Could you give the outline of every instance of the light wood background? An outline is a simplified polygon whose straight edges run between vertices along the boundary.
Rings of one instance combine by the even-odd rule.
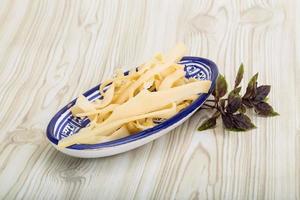
[[[79,1],[55,0],[0,0],[0,199],[191,199],[300,199],[300,75],[300,34],[299,29],[300,21],[299,0],[126,0]],[[258,128],[247,133],[233,133],[224,131],[220,125],[214,130],[199,133],[195,129],[208,113],[198,113],[180,127],[161,138],[138,149],[112,157],[97,159],[78,159],[61,154],[49,145],[45,137],[45,129],[50,119],[57,110],[84,91],[112,75],[114,68],[122,66],[126,68],[134,67],[158,51],[165,51],[175,45],[177,41],[182,41],[187,45],[191,55],[206,57],[216,61],[220,70],[231,82],[239,64],[244,61],[246,69],[246,78],[258,71],[260,75],[259,82],[273,85],[269,99],[281,116],[269,119],[258,118],[253,114],[253,119]]]

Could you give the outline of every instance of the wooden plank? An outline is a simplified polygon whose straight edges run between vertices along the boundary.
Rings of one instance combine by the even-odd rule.
[[[300,96],[298,91],[300,67],[299,52],[300,44],[299,11],[299,2],[295,0],[249,0],[221,1],[189,0],[161,1],[157,0],[147,1],[134,0],[130,1],[16,1],[2,0],[0,4],[0,177],[0,199],[7,199],[165,199],[300,199],[300,136],[299,114],[300,110]],[[220,125],[216,129],[200,133],[196,131],[197,126],[209,114],[203,112],[197,114],[181,126],[162,138],[135,150],[115,156],[99,159],[79,159],[66,156],[53,149],[47,142],[44,136],[46,127],[51,117],[61,107],[87,89],[112,75],[114,68],[122,66],[126,69],[137,65],[147,59],[156,51],[165,51],[175,45],[179,41],[184,41],[190,50],[190,55],[206,57],[214,60],[232,85],[237,68],[242,61],[245,65],[247,80],[254,72],[259,72],[259,83],[273,85],[269,100],[280,113],[280,117],[269,119],[258,118],[253,114],[253,119],[258,129],[244,133],[232,133],[224,131]]]

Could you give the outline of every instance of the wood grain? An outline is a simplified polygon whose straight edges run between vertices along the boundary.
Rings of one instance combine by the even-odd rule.
[[[298,88],[300,84],[300,37],[299,16],[300,2],[295,0],[185,0],[163,1],[158,0],[144,1],[137,0],[123,1],[57,1],[29,0],[19,1],[1,0],[0,5],[0,182],[0,199],[300,199],[300,94]],[[58,152],[47,143],[45,136],[45,129],[50,119],[57,110],[84,91],[112,75],[114,68],[119,67],[130,68],[149,58],[154,52],[167,50],[180,41],[184,41],[190,50],[190,55],[206,57],[215,61],[231,83],[238,66],[242,61],[246,67],[246,78],[258,70],[260,83],[271,84],[273,88],[269,100],[280,113],[280,117],[269,119],[256,118],[253,114],[253,120],[259,128],[245,133],[232,133],[224,131],[220,126],[215,129],[201,133],[196,131],[196,126],[209,114],[204,112],[199,113],[166,136],[133,151],[102,159],[80,159],[69,157]]]

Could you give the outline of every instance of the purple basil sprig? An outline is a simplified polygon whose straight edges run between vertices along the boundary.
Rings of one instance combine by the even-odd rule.
[[[241,64],[237,73],[233,89],[229,93],[226,98],[224,98],[228,91],[228,86],[225,78],[223,75],[219,75],[217,79],[215,88],[212,94],[215,99],[207,101],[211,103],[204,103],[203,109],[210,109],[214,111],[213,115],[202,123],[198,130],[201,131],[215,127],[217,122],[217,118],[221,117],[225,129],[232,131],[246,131],[252,129],[256,127],[246,113],[246,109],[254,109],[256,113],[260,116],[266,117],[270,117],[280,115],[276,112],[275,112],[271,105],[267,103],[267,97],[270,92],[271,86],[269,85],[265,85],[257,86],[258,73],[255,74],[250,80],[247,86],[246,91],[244,95],[240,95],[242,87],[239,86],[243,78],[244,72],[244,68],[243,64]]]

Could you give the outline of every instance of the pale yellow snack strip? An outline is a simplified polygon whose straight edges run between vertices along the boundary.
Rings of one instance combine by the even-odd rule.
[[[162,118],[167,116],[171,116],[175,114],[176,114],[176,105],[174,102],[171,107],[172,108],[167,108],[162,110],[149,113],[148,114],[140,115],[124,119],[118,120],[115,121],[110,123],[104,124],[98,126],[93,129],[89,129],[88,127],[82,129],[82,131],[78,132],[78,133],[65,138],[59,141],[58,146],[60,148],[66,147],[71,145],[76,144],[82,143],[83,140],[85,144],[89,144],[98,143],[98,140],[95,140],[96,136],[107,136],[122,126],[123,124],[140,119],[147,118]]]
[[[95,104],[97,105],[94,107],[98,109],[103,108],[109,105],[113,99],[114,94],[115,90],[115,86],[113,82],[108,89],[103,95],[103,99],[99,104]]]
[[[165,64],[160,64],[155,67],[152,68],[145,72],[142,76],[126,89],[122,95],[116,100],[116,103],[120,104],[125,102],[129,98],[133,96],[135,90],[142,84],[148,80],[156,74],[157,74],[163,71],[173,64],[175,62],[176,62],[181,59],[184,54],[185,54],[186,50],[185,46],[181,44],[179,44],[171,51],[169,55],[166,56],[166,60]]]
[[[82,95],[81,95],[77,98],[76,102],[75,106],[74,106],[70,109],[73,115],[75,116],[79,113],[84,112],[92,112],[96,111],[96,110],[93,104],[89,101],[88,101],[86,97]],[[92,115],[88,116],[89,119],[92,120],[95,118],[95,115]]]
[[[102,142],[106,142],[122,138],[130,135],[130,133],[126,126],[122,126],[122,127],[115,131],[115,132],[108,136],[98,136],[97,141],[97,143]]]
[[[118,106],[120,105],[117,104],[111,104],[109,105],[104,108],[100,109],[87,112],[82,112],[75,115],[77,117],[82,117],[98,114],[105,114],[109,112],[111,112]]]
[[[127,117],[138,115],[145,113],[154,111],[160,109],[165,106],[169,104],[180,100],[184,100],[196,94],[203,93],[207,93],[210,87],[211,81],[200,81],[198,82],[188,83],[188,84],[173,88],[161,91],[154,92],[150,92],[146,90],[143,91],[133,98],[114,109],[113,113],[111,115],[104,123],[105,123],[120,119],[123,119]]]
[[[171,88],[174,83],[175,82],[179,79],[183,77],[184,77],[185,73],[182,69],[180,69],[176,70],[176,71],[172,73],[163,80],[160,85],[158,90],[165,90]]]

